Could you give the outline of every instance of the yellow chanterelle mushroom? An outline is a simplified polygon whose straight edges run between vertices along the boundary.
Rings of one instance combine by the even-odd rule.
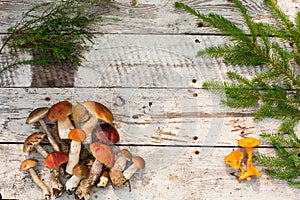
[[[231,166],[231,167],[235,169],[239,169],[241,170],[241,174],[237,176],[242,176],[240,175],[244,174],[244,170],[241,165],[241,162],[244,156],[244,153],[240,150],[235,150],[230,153],[230,154],[225,157],[225,164],[227,164]]]

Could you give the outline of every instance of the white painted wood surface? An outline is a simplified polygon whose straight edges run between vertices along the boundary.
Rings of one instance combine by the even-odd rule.
[[[226,80],[226,71],[235,70],[250,76],[264,69],[234,68],[224,65],[222,61],[196,57],[197,51],[206,47],[227,42],[223,37],[215,35],[215,31],[206,27],[196,28],[196,21],[186,13],[173,8],[174,0],[137,0],[136,6],[132,6],[129,0],[115,0],[121,10],[110,13],[107,17],[118,17],[123,21],[105,21],[105,26],[101,27],[95,43],[90,52],[85,53],[87,60],[76,74],[73,88],[32,88],[31,66],[27,66],[1,75],[0,102],[0,192],[5,199],[41,199],[41,192],[32,182],[28,174],[19,172],[19,164],[28,156],[22,152],[22,144],[30,132],[39,130],[39,126],[25,124],[26,117],[35,108],[42,106],[50,106],[61,100],[82,101],[89,99],[99,101],[111,109],[115,117],[115,124],[121,135],[121,145],[129,149],[134,153],[145,158],[147,167],[143,172],[136,175],[131,182],[132,189],[130,193],[127,186],[122,190],[115,190],[110,186],[106,189],[95,189],[92,193],[92,199],[254,199],[299,199],[300,191],[289,186],[283,181],[273,179],[266,175],[262,167],[263,178],[247,182],[238,183],[235,177],[229,174],[234,171],[224,165],[224,157],[237,147],[237,140],[241,138],[240,134],[248,134],[258,138],[261,131],[275,131],[280,122],[272,120],[265,120],[261,122],[253,122],[251,117],[253,109],[235,110],[226,108],[219,104],[220,97],[200,88],[204,80]],[[8,1],[0,0],[0,32],[5,34],[8,27],[20,19],[21,13],[33,5],[47,0],[14,0]],[[241,19],[230,3],[225,0],[185,0],[184,2],[204,12],[215,12],[220,13],[241,25]],[[243,0],[256,20],[271,21],[262,0]],[[278,0],[279,5],[292,17],[300,5],[300,0]],[[37,169],[44,180],[48,181],[48,171],[43,167],[42,158],[34,152],[29,156],[39,159],[40,163]],[[262,141],[261,148],[257,148],[255,152],[274,154],[270,145]],[[1,66],[13,59],[2,55],[0,59]],[[73,196],[64,195],[61,199],[74,199]]]

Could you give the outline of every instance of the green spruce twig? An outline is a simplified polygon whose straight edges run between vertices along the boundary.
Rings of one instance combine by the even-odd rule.
[[[246,108],[253,107],[257,108],[254,114],[254,119],[259,120],[266,118],[273,118],[283,120],[283,121],[276,134],[266,133],[260,135],[274,146],[277,153],[276,157],[261,155],[256,156],[256,161],[266,167],[266,171],[272,176],[276,178],[288,180],[289,184],[300,188],[300,141],[294,129],[300,118],[300,11],[296,15],[294,23],[288,17],[276,4],[273,0],[265,0],[265,4],[270,11],[276,21],[276,25],[260,22],[255,22],[248,13],[246,7],[238,0],[230,0],[239,11],[247,27],[247,30],[243,30],[230,21],[218,14],[212,13],[205,15],[182,3],[176,2],[175,7],[183,9],[191,14],[196,16],[206,24],[216,29],[230,40],[231,44],[210,47],[198,52],[198,56],[209,56],[213,58],[222,58],[225,63],[234,66],[262,66],[268,69],[252,78],[247,78],[240,74],[233,72],[227,72],[228,77],[233,81],[228,82],[210,81],[203,82],[203,88],[218,92],[227,98],[221,101],[227,106],[234,108]]]
[[[110,10],[112,6],[110,0],[63,0],[59,2],[45,3],[39,4],[24,13],[20,21],[15,26],[8,28],[9,36],[1,38],[3,42],[0,48],[0,56],[7,47],[9,50],[9,54],[17,58],[17,61],[10,63],[1,69],[0,73],[12,68],[16,68],[22,65],[28,64],[40,66],[46,68],[52,68],[56,66],[69,66],[71,70],[79,67],[84,59],[82,52],[88,49],[88,42],[93,43],[94,35],[93,33],[94,29],[93,27],[102,20],[102,15]],[[19,57],[19,53],[28,53],[32,55],[32,59],[26,60],[21,60]]]

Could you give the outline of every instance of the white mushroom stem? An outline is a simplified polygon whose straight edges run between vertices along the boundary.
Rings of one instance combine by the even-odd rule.
[[[45,183],[40,179],[34,170],[35,169],[30,168],[29,171],[29,172],[31,176],[33,181],[42,189],[43,193],[44,199],[48,199],[47,200],[51,198],[51,193],[49,189]]]
[[[60,149],[58,145],[53,137],[49,131],[44,121],[45,120],[40,119],[42,120],[39,120],[39,122],[42,127],[46,133],[48,139],[50,143],[55,151],[60,151]]]
[[[47,157],[48,153],[47,151],[46,153],[46,151],[41,145],[37,144],[37,146],[36,144],[34,148],[38,151],[39,155],[40,153],[45,159]]]
[[[61,196],[63,191],[63,184],[61,182],[60,178],[59,167],[54,167],[56,168],[51,169],[50,174],[50,181],[52,193],[56,198]]]
[[[108,184],[109,180],[109,176],[108,178],[109,174],[108,176],[108,171],[104,171],[100,177],[100,181],[97,185],[97,187],[105,188]]]
[[[123,175],[126,180],[129,180],[135,173],[139,168],[134,164],[134,163],[130,165],[123,173]]]
[[[70,146],[69,154],[69,158],[66,168],[66,172],[69,174],[73,174],[73,169],[76,164],[78,164],[80,156],[81,147],[81,143],[80,141],[76,141],[72,140]]]
[[[127,163],[127,159],[122,156],[119,156],[116,160],[114,165],[112,169],[117,170],[123,171],[125,168]]]
[[[74,175],[72,175],[65,184],[65,188],[68,193],[70,194],[74,192],[81,180],[81,178]]]
[[[70,117],[67,117],[63,120],[58,120],[58,131],[60,139],[68,139],[69,132],[73,129],[74,129],[74,127],[71,122],[69,118]]]
[[[86,144],[91,144],[92,142],[92,133],[98,122],[98,119],[95,117],[91,117],[81,128],[86,134],[86,138],[83,143]]]
[[[75,192],[75,196],[79,199],[84,200],[86,200],[90,198],[90,196],[89,194],[96,182],[98,180],[101,173],[102,172],[103,164],[101,163],[97,160],[95,160],[90,170],[89,176],[81,181]]]

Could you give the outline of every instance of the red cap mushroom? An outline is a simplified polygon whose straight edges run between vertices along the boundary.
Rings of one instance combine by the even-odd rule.
[[[113,116],[110,110],[102,104],[97,102],[91,101],[87,101],[83,103],[85,107],[91,115],[90,119],[82,126],[82,128],[86,133],[88,137],[87,138],[85,142],[85,143],[89,144],[92,142],[91,139],[91,135],[98,122],[98,120],[101,120],[107,123],[111,124],[113,121]]]
[[[54,152],[49,153],[47,157],[45,158],[44,163],[46,167],[50,168],[54,168],[59,166],[67,162],[68,160],[68,156],[65,154],[61,152],[54,151]]]
[[[96,129],[95,133],[100,142],[105,143],[110,143],[110,142],[114,144],[118,142],[119,142],[119,134],[117,130],[110,124],[106,123],[102,124],[100,124],[100,125],[96,127]]]

